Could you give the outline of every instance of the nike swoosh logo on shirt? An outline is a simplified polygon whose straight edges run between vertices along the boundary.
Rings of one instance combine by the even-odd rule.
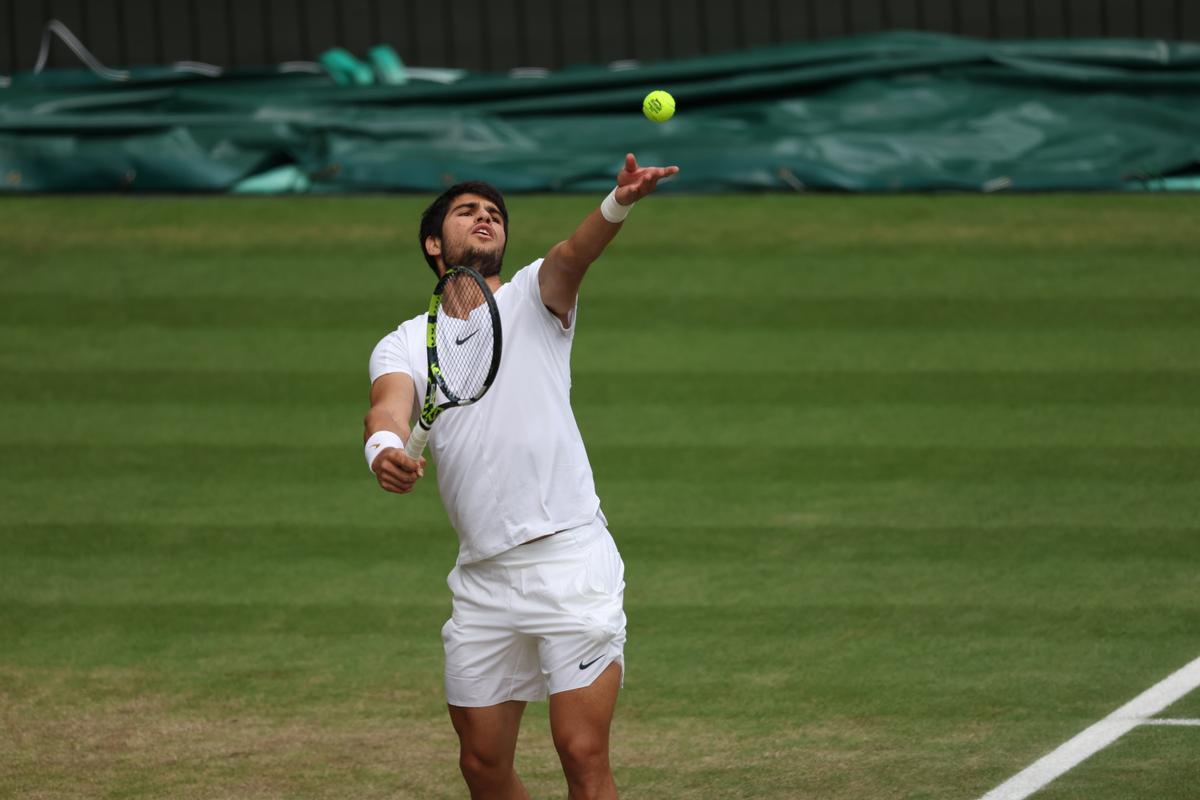
[[[586,669],[594,664],[598,661],[605,657],[602,655],[596,658],[589,662],[585,663],[581,662],[579,665],[579,669],[582,670]]]
[[[456,338],[455,342],[457,346],[463,344],[479,332],[479,329],[477,329],[465,337],[460,339]]]

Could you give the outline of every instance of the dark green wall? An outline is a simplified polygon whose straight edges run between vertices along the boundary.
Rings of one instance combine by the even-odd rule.
[[[0,72],[30,69],[36,62],[43,24],[50,18],[61,19],[106,64],[118,66],[196,60],[230,67],[309,59],[337,44],[361,54],[373,43],[390,42],[408,64],[464,67],[474,70],[505,70],[518,66],[558,67],[570,63],[630,59],[653,60],[721,51],[774,42],[823,38],[884,29],[905,28],[1000,38],[1098,36],[1200,40],[1200,2],[1193,0],[772,0],[456,0],[449,2],[402,0],[0,0]],[[53,44],[51,66],[73,66],[79,63],[63,45]]]

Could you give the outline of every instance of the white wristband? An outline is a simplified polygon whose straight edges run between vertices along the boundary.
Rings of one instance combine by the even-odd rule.
[[[622,205],[615,198],[616,188],[601,202],[600,211],[603,217],[609,222],[615,224],[622,222],[626,217],[633,205]]]
[[[373,464],[376,457],[382,450],[393,447],[403,449],[404,443],[400,436],[391,431],[383,430],[374,433],[369,437],[365,445],[365,455],[369,470],[373,471]]]

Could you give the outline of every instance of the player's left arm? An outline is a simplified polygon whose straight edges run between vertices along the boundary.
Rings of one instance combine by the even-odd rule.
[[[624,222],[610,223],[597,208],[588,215],[570,237],[552,247],[544,260],[539,273],[539,287],[543,303],[566,326],[584,276],[592,262],[596,260],[621,228]],[[659,180],[679,172],[678,166],[660,167],[639,167],[633,154],[627,154],[624,167],[617,176],[616,201],[623,206],[629,206],[655,191]]]

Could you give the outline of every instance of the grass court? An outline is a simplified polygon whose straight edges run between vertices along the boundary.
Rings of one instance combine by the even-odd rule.
[[[643,202],[583,286],[574,354],[574,402],[606,514],[627,566],[628,674],[614,726],[613,763],[623,798],[769,798],[974,800],[1200,654],[1200,196],[845,197],[660,195]],[[385,495],[367,472],[360,447],[370,349],[383,334],[422,309],[434,282],[415,244],[422,197],[164,198],[6,198],[0,230],[0,798],[465,798],[441,693],[441,625],[450,611],[445,579],[457,549],[430,475],[411,497]],[[1200,727],[1142,726],[1046,787],[1038,798],[1185,800],[1200,782]],[[507,276],[566,236],[600,197],[512,196]],[[565,795],[542,704],[527,709],[517,765],[535,798]],[[1200,718],[1200,691],[1163,715]]]

